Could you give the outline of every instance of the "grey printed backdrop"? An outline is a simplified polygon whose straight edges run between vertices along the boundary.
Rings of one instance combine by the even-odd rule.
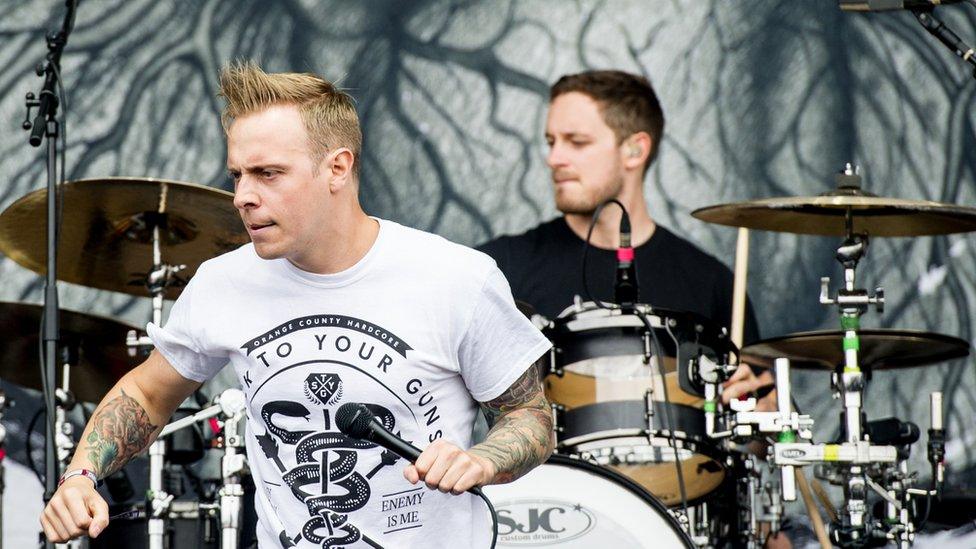
[[[904,12],[862,15],[841,13],[835,0],[636,0],[300,1],[85,0],[64,58],[63,75],[69,91],[67,177],[148,176],[196,182],[228,189],[215,86],[218,66],[236,57],[253,58],[270,71],[311,70],[338,81],[356,97],[365,132],[362,195],[367,212],[475,245],[497,234],[518,232],[554,216],[542,137],[548,86],[562,74],[588,68],[618,68],[645,74],[654,82],[666,112],[667,126],[660,159],[647,176],[646,193],[654,217],[731,265],[736,230],[698,222],[688,212],[708,204],[771,196],[816,194],[833,187],[833,174],[848,160],[862,165],[868,189],[881,195],[976,204],[975,81],[966,67]],[[867,315],[865,325],[930,330],[973,340],[972,312],[976,303],[976,257],[971,234],[938,238],[874,240],[860,277],[865,286],[884,285],[889,302],[884,315]],[[24,93],[41,86],[32,69],[45,53],[42,32],[60,25],[64,2],[59,0],[0,1],[0,208],[44,184],[44,165],[39,150],[28,147],[21,124]],[[749,286],[764,336],[836,326],[836,312],[817,303],[820,276],[838,277],[831,238],[753,233]],[[976,373],[972,359],[943,366],[876,375],[867,395],[870,416],[898,415],[927,427],[927,392],[944,389],[949,417],[951,482],[961,488],[972,483]],[[62,306],[140,323],[148,317],[149,301],[64,284]],[[818,419],[821,440],[837,432],[837,403],[830,398],[827,374],[796,374],[795,392],[800,406]],[[0,300],[41,302],[41,279],[7,259],[0,259]],[[976,8],[962,4],[937,10],[965,38],[976,43]],[[23,422],[33,401],[10,418],[12,457],[24,461]]]

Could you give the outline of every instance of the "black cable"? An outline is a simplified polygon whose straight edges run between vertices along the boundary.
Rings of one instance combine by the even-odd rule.
[[[42,485],[45,485],[44,476],[40,472],[35,465],[33,457],[33,446],[31,440],[31,436],[41,415],[46,413],[46,409],[42,406],[34,415],[28,424],[26,435],[25,449],[26,455],[26,461],[29,468],[35,475]]]
[[[601,308],[609,309],[614,308],[601,301],[594,299],[588,285],[586,268],[588,251],[593,231],[600,214],[605,206],[611,203],[618,205],[626,217],[627,211],[621,202],[615,199],[610,199],[598,205],[593,214],[593,218],[588,229],[586,240],[584,240],[582,258],[582,283],[584,292],[588,300],[592,302]]]
[[[490,547],[494,549],[495,547],[498,536],[498,524],[496,512],[490,500],[485,495],[482,490],[478,490],[477,494],[486,504],[490,513],[492,521],[492,539]]]

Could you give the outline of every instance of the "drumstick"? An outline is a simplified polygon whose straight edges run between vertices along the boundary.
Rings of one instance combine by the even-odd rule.
[[[814,494],[816,495],[830,520],[834,521],[838,520],[838,514],[825,490],[819,480],[815,478],[810,483],[813,489]]]
[[[731,328],[731,340],[735,346],[741,349],[743,342],[744,326],[749,255],[749,230],[745,228],[739,228],[735,256]]]
[[[810,518],[816,535],[822,549],[830,549],[832,546],[830,542],[821,516],[812,497],[810,487],[801,467],[796,467],[794,471],[797,482],[797,486],[801,494],[807,511]]]

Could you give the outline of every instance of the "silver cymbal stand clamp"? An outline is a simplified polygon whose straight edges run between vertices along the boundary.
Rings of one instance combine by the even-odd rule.
[[[144,223],[151,223],[152,229],[153,267],[137,282],[145,285],[152,299],[152,321],[157,327],[162,325],[164,298],[167,289],[171,287],[177,287],[185,285],[187,281],[176,275],[187,268],[185,264],[175,265],[163,262],[161,254],[160,225],[164,223],[166,214],[162,213],[150,216],[140,215],[150,218]],[[141,352],[146,355],[152,350],[153,346],[152,340],[146,335],[141,335],[135,330],[130,330],[126,339],[129,355],[134,357]]]
[[[221,549],[236,549],[238,545],[244,490],[240,480],[247,471],[246,456],[240,451],[245,445],[239,429],[240,422],[245,419],[246,397],[242,391],[234,389],[226,391],[220,395],[219,400],[225,420],[223,428],[223,443],[224,455],[221,462],[223,484],[218,493],[219,497],[221,524]]]

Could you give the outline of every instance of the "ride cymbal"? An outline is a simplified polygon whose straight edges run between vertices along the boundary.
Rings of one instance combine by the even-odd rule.
[[[126,345],[126,335],[133,326],[107,318],[61,309],[60,314],[60,341],[72,364],[69,380],[69,387],[78,401],[99,402],[123,375],[143,360],[140,356],[129,357]],[[40,349],[39,336],[43,306],[20,303],[0,302],[0,373],[0,380],[42,391],[40,363]],[[60,387],[62,383],[62,366],[64,356],[59,356],[56,383]]]
[[[156,179],[114,177],[73,181],[61,184],[62,214],[58,255],[58,279],[91,287],[142,296],[150,295],[144,283],[146,275],[153,267],[152,227],[159,226],[161,260],[166,264],[187,266],[177,275],[188,280],[202,262],[248,242],[249,238],[232,200],[232,194],[222,190],[194,184]],[[0,214],[0,250],[20,265],[41,274],[46,274],[46,211],[47,189],[42,189],[23,196]],[[166,289],[165,298],[176,299],[181,288],[172,286]]]
[[[929,365],[964,357],[969,354],[970,346],[968,342],[958,338],[930,332],[886,329],[866,329],[857,331],[860,343],[858,358],[861,368],[877,371]],[[843,337],[845,332],[838,330],[828,330],[796,333],[757,342],[742,349],[742,361],[752,365],[772,368],[775,358],[785,357],[790,359],[792,368],[833,371],[844,363]]]
[[[704,207],[691,212],[694,217],[710,223],[761,230],[828,236],[844,236],[848,234],[846,216],[850,213],[853,233],[877,237],[899,237],[949,234],[976,230],[976,209],[938,202],[879,197],[856,188],[841,188],[819,196],[770,198]]]

